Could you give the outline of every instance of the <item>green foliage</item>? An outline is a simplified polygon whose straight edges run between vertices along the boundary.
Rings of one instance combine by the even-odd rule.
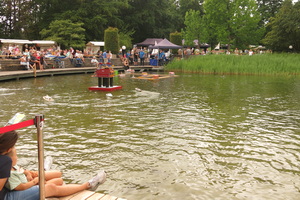
[[[135,30],[133,37],[135,42],[140,42],[147,38],[167,38],[170,32],[176,31],[181,25],[181,17],[176,9],[176,5],[174,3],[175,0],[147,0],[149,1],[141,0],[129,0],[129,7],[122,9],[120,15],[124,22],[128,27],[129,30]]]
[[[75,48],[82,49],[85,47],[85,34],[84,36],[85,29],[82,28],[83,23],[73,23],[69,20],[58,20],[54,21],[50,24],[49,29],[44,29],[39,33],[42,35],[43,39],[56,41],[62,48],[67,48],[71,47]]]
[[[249,46],[249,44],[258,44],[262,37],[264,33],[264,29],[259,28],[260,17],[260,13],[257,12],[257,5],[255,0],[233,0],[235,1],[227,0],[206,0],[204,4],[205,14],[204,19],[206,26],[207,40],[218,41],[224,44],[232,44],[236,47],[241,48],[245,48]]]
[[[300,1],[294,5],[291,0],[285,0],[281,8],[274,18],[271,18],[271,22],[268,25],[268,27],[271,31],[267,33],[267,34],[263,41],[264,44],[275,51],[290,51],[289,46],[293,47],[292,51],[300,51]]]
[[[132,29],[131,31],[121,32],[120,30],[119,35],[119,46],[123,46],[123,45],[127,47],[127,48],[131,48],[132,46],[132,36],[134,33],[134,32]]]
[[[217,55],[195,56],[188,59],[178,61],[174,61],[167,65],[166,68],[168,70],[187,72],[207,73],[220,74],[238,74],[273,75],[300,75],[300,67],[299,69],[300,56],[297,54],[264,54],[260,55],[256,55],[250,56],[246,55],[242,56],[230,55]]]
[[[283,1],[284,0],[256,0],[258,6],[258,10],[261,15],[261,20],[260,25],[263,26],[268,22],[269,22],[270,18],[275,16],[275,15],[278,11],[280,8]]]
[[[105,48],[107,51],[111,51],[114,54],[118,54],[119,50],[119,39],[118,30],[117,28],[109,27],[109,28],[105,30],[104,36]]]
[[[117,27],[120,32],[120,44],[131,45],[132,42],[140,42],[147,38],[167,38],[171,32],[184,30],[185,39],[192,45],[191,41],[197,39],[201,42],[209,43],[213,46],[218,43],[234,45],[235,47],[244,48],[249,44],[258,44],[264,34],[265,29],[271,32],[264,41],[269,47],[275,48],[275,50],[286,50],[286,44],[292,45],[298,52],[300,48],[299,35],[299,1],[292,6],[291,12],[284,12],[285,16],[278,13],[279,8],[284,0],[147,0],[114,0],[110,1],[104,0],[14,0],[0,0],[0,38],[8,38],[41,39],[46,37],[41,35],[41,30],[50,29],[50,24],[57,20],[70,20],[72,24],[82,23],[81,27],[85,29],[84,33],[85,43],[89,41],[104,41],[104,31],[109,27]],[[276,45],[276,41],[280,42],[280,46]],[[270,21],[268,27],[264,26]],[[292,2],[289,0],[285,0],[285,2]],[[80,44],[74,44],[78,46],[83,46]],[[274,17],[271,21],[270,17]]]
[[[259,23],[261,19],[260,13],[256,12],[258,8],[255,0],[235,0],[232,4],[231,2],[233,16],[232,14],[230,21],[230,25],[232,32],[231,44],[241,49],[245,49],[249,47],[249,45],[254,44],[258,44],[262,37],[264,33],[264,28],[259,28]]]
[[[170,34],[170,42],[174,43],[174,44],[182,46],[182,33],[175,31],[177,32],[171,33]]]
[[[170,42],[172,42],[174,44],[182,46],[182,33],[175,31],[177,32],[171,33],[170,34]],[[173,48],[172,53],[176,54],[178,51],[178,49],[174,49]]]
[[[186,26],[185,30],[182,31],[184,36],[185,45],[192,46],[192,48],[195,44],[194,45],[194,40],[197,39],[200,44],[201,40],[201,33],[204,27],[202,21],[201,14],[200,16],[200,11],[190,10],[186,13],[184,23]]]

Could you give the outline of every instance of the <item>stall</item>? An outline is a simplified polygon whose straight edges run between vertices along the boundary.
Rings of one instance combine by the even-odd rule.
[[[101,51],[101,47],[104,47],[105,46],[105,42],[101,41],[91,41],[87,43],[86,46],[85,52],[87,52],[92,55],[96,54],[100,49]]]
[[[168,40],[166,38],[164,39],[158,43],[153,46],[150,46],[149,49],[158,49],[158,53],[160,49],[179,49],[183,48],[183,47],[172,43]],[[159,65],[159,56],[157,56],[157,58],[150,59],[150,65],[156,66]]]

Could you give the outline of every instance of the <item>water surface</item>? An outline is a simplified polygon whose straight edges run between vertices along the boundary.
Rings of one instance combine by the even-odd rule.
[[[130,76],[115,78],[115,84],[123,86],[123,90],[112,92],[113,97],[107,97],[105,92],[91,92],[87,88],[97,84],[97,79],[85,74],[83,75],[57,76],[6,82],[0,82],[1,116],[2,127],[16,112],[24,112],[29,120],[36,114],[45,114],[44,137],[45,155],[51,155],[54,159],[53,168],[63,171],[66,183],[81,183],[88,180],[98,169],[105,169],[109,176],[107,182],[98,188],[98,191],[133,200],[157,200],[166,199],[170,200],[215,199],[229,200],[242,199],[248,200],[253,199],[282,199],[297,200],[300,195],[300,105],[300,77],[232,76],[225,76],[182,74],[178,77],[156,81],[134,80]],[[19,163],[29,169],[37,169],[36,131],[33,126],[19,130],[21,137],[18,143]],[[45,102],[42,97],[46,95],[53,97],[54,102]],[[143,92],[137,92],[134,88],[140,88]]]

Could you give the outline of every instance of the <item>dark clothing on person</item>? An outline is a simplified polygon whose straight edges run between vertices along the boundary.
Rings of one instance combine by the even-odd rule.
[[[12,165],[12,161],[10,157],[4,155],[0,155],[0,179],[7,178],[8,178],[10,177],[10,173]],[[4,200],[4,198],[6,194],[8,191],[4,186],[3,188],[0,192],[0,200]]]

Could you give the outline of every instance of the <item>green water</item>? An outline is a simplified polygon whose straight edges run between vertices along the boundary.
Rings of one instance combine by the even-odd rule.
[[[80,75],[46,77],[34,79],[23,79],[18,81],[0,82],[1,116],[2,127],[16,112],[24,112],[29,120],[36,114],[45,114],[44,137],[45,155],[51,155],[54,159],[53,169],[61,170],[67,183],[81,183],[88,180],[99,169],[105,169],[109,176],[107,182],[98,188],[98,191],[133,200],[157,200],[166,199],[170,200],[213,199],[231,200],[238,199],[256,199],[297,200],[300,195],[300,104],[300,77],[234,76],[222,76],[187,74],[182,74],[178,77],[153,81],[131,79],[130,76],[115,78],[115,85],[123,85],[123,90],[112,92],[113,97],[107,97],[105,92],[91,92],[87,88],[97,84],[97,79],[88,74]],[[19,130],[21,137],[17,145],[20,164],[30,169],[37,169],[36,131],[33,126]],[[42,99],[47,94],[55,100],[48,103]],[[140,88],[143,92],[137,92],[134,88]]]

